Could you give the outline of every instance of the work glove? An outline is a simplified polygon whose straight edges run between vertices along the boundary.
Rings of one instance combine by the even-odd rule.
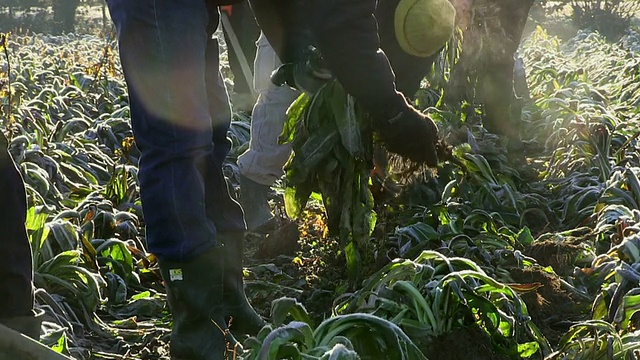
[[[408,105],[407,109],[402,111],[391,118],[377,117],[374,116],[373,126],[386,149],[414,162],[432,167],[437,166],[438,161],[438,157],[436,148],[438,143],[438,128],[431,118]]]
[[[306,60],[298,63],[287,63],[282,65],[271,74],[271,82],[278,86],[288,85],[293,88],[297,89],[311,95],[315,94],[321,87],[334,78],[333,74],[327,67],[318,50],[310,46],[305,55]]]
[[[432,167],[437,166],[438,158],[436,147],[438,143],[438,129],[432,119],[409,105],[403,97],[401,106],[395,107],[403,109],[391,115],[386,110],[379,108],[384,102],[375,104],[374,108],[370,109],[373,116],[373,126],[383,144],[388,150],[414,162]],[[292,63],[284,64],[272,73],[271,80],[276,86],[288,85],[310,95],[315,94],[321,87],[334,78],[333,74],[328,69],[318,50],[310,46],[306,54],[306,61],[299,63]]]

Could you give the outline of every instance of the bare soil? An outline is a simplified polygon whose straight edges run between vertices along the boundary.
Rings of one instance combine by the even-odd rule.
[[[514,281],[521,283],[539,283],[543,285],[533,292],[521,294],[521,297],[527,306],[528,311],[533,321],[551,344],[557,344],[561,336],[569,329],[572,320],[579,320],[583,315],[583,307],[571,293],[563,289],[559,278],[545,271],[542,267],[537,266],[525,269],[514,268],[510,270],[511,276]]]
[[[490,339],[487,334],[477,327],[467,327],[465,328],[459,328],[441,337],[434,339],[428,347],[425,352],[428,359],[433,360],[509,360],[508,356],[498,353],[492,348]]]
[[[265,234],[261,241],[257,244],[257,248],[254,254],[254,259],[260,259],[273,258],[282,255],[294,256],[300,247],[298,243],[300,236],[297,223],[289,220],[285,220],[275,228]]]
[[[575,266],[575,262],[584,250],[583,246],[577,245],[567,242],[561,242],[549,240],[534,243],[524,252],[537,260],[540,265],[545,266],[551,266],[555,272],[561,276],[571,275]]]

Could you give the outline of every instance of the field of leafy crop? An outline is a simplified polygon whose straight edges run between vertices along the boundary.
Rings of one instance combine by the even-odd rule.
[[[640,34],[631,32],[618,43],[609,43],[595,33],[583,32],[564,42],[538,29],[524,40],[521,54],[527,68],[531,98],[524,103],[523,122],[527,159],[510,158],[499,138],[485,132],[474,119],[444,107],[429,109],[454,147],[455,162],[443,163],[437,174],[414,180],[396,197],[374,205],[377,216],[361,284],[347,282],[344,249],[329,236],[316,194],[296,222],[300,245],[269,257],[259,256],[261,239],[249,239],[248,294],[269,323],[256,337],[246,339],[238,357],[249,359],[381,359],[472,359],[637,359],[640,347],[640,217]],[[23,172],[30,206],[27,224],[33,249],[37,306],[46,312],[44,343],[75,358],[167,358],[170,319],[154,256],[146,251],[137,180],[137,157],[130,126],[126,91],[113,41],[91,36],[13,36],[0,46],[0,129],[8,135],[10,150]],[[235,144],[226,171],[234,180],[234,157],[247,145],[247,116],[237,115],[229,133]],[[282,189],[277,189],[273,206],[282,213]]]

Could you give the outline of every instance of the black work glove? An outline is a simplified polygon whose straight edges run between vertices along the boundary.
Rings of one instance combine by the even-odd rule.
[[[373,125],[374,129],[378,134],[384,145],[389,151],[395,153],[416,163],[425,164],[430,167],[437,167],[438,159],[436,148],[438,141],[438,128],[431,118],[408,105],[407,109],[402,111],[390,118],[378,117],[374,117]]]
[[[299,63],[288,63],[282,65],[271,74],[271,82],[278,86],[288,85],[293,88],[297,89],[311,95],[315,94],[321,87],[332,79],[333,75],[324,62],[319,52],[311,46],[304,56],[308,59]]]

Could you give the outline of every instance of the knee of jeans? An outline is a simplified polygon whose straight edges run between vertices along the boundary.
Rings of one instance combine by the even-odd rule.
[[[189,135],[183,135],[161,140],[155,139],[151,136],[142,137],[138,136],[137,142],[139,143],[141,151],[147,158],[165,159],[170,158],[199,158],[212,153],[213,149],[213,143],[211,135],[200,133],[193,133]]]

